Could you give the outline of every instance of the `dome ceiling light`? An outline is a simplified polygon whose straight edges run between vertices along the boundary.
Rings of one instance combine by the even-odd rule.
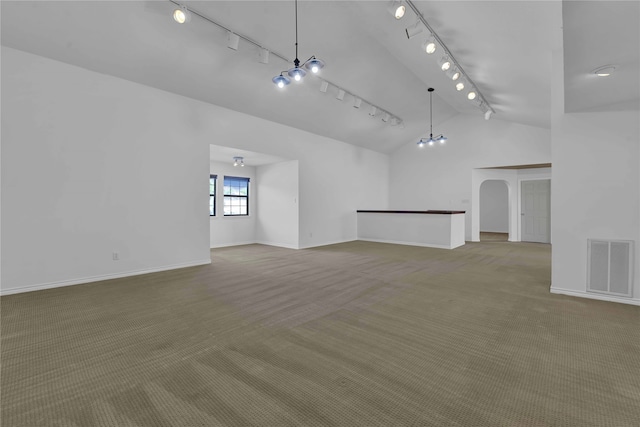
[[[593,70],[594,74],[599,77],[608,77],[615,72],[616,68],[614,65],[606,65]]]

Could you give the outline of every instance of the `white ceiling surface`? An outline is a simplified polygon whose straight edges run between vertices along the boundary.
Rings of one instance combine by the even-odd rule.
[[[640,109],[640,2],[636,0],[628,1],[564,1],[563,8],[565,83],[565,112],[596,111],[610,111],[618,109]],[[616,65],[616,70],[610,77],[598,77],[592,71],[606,65]]]
[[[383,123],[381,115],[370,118],[368,104],[357,110],[350,95],[338,102],[334,86],[326,94],[319,91],[321,79],[310,75],[300,84],[293,83],[284,90],[277,90],[271,78],[292,66],[272,54],[268,65],[258,63],[258,48],[241,39],[237,52],[226,47],[226,31],[196,16],[189,24],[179,25],[170,18],[175,5],[167,1],[42,1],[2,1],[2,44],[8,46],[172,92],[385,153],[429,135],[429,86],[436,89],[433,102],[434,134],[447,133],[445,121],[458,113],[483,114],[479,108],[470,104],[437,67],[437,54],[428,56],[419,49],[425,33],[408,40],[403,29],[416,23],[416,17],[409,9],[404,19],[397,21],[387,12],[389,1],[299,1],[299,57],[303,62],[313,54],[327,62],[320,76],[404,120],[402,127]],[[413,1],[495,110],[496,119],[550,128],[551,49],[557,45],[560,22],[559,1]],[[189,7],[291,60],[295,57],[294,1],[237,1],[185,1]]]

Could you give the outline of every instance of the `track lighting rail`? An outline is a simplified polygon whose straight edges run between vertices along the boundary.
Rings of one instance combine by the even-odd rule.
[[[214,20],[192,8],[191,6],[186,6],[184,3],[173,0],[169,0],[169,2],[174,4],[177,6],[185,7],[188,11],[202,19],[224,30],[232,33],[236,35],[241,39],[261,49],[264,49],[269,51],[271,55],[275,56],[286,62],[292,62],[283,55],[276,52],[262,45],[258,42],[245,35],[237,33],[237,32]]]
[[[475,88],[478,98],[488,111],[495,113],[495,111],[487,101],[478,88],[478,87],[464,70],[463,68],[451,52],[446,46],[442,40],[428,23],[421,12],[417,8],[411,0],[405,0],[407,4],[412,10],[422,24],[426,27],[438,44],[444,51],[448,58],[453,62],[469,84],[471,88]]]

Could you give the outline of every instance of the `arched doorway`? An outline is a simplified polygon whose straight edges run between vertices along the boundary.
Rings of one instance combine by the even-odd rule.
[[[503,180],[495,180],[492,179],[483,181],[480,187],[479,201],[480,203],[479,215],[480,241],[506,241],[510,240],[509,231],[509,208],[510,204],[508,183]]]

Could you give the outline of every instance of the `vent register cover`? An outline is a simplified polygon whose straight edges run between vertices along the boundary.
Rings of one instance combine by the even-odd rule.
[[[588,261],[587,290],[591,292],[601,293],[619,296],[631,297],[631,285],[633,278],[633,241],[588,239]]]

